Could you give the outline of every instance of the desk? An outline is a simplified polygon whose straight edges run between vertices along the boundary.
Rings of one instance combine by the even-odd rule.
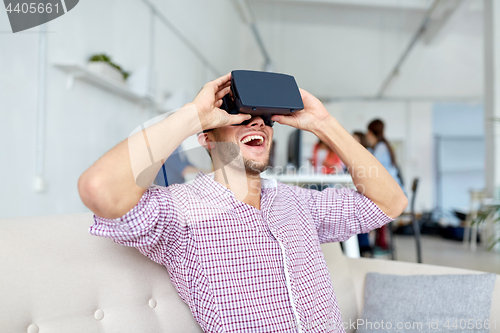
[[[261,174],[262,178],[273,179],[286,184],[300,186],[306,184],[325,184],[334,185],[330,187],[338,187],[338,186],[355,188],[350,174],[329,175],[319,174],[271,174],[265,172]],[[352,258],[359,258],[360,256],[358,240],[356,235],[343,242],[344,251],[346,256]]]

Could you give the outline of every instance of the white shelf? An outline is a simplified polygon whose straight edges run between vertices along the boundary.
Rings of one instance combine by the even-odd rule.
[[[69,80],[68,78],[67,88],[71,89],[74,83],[74,79],[78,79],[94,85],[125,98],[142,105],[153,105],[160,112],[155,102],[149,97],[140,95],[132,91],[126,84],[105,76],[97,74],[78,64],[61,64],[54,64],[55,67],[69,74]]]

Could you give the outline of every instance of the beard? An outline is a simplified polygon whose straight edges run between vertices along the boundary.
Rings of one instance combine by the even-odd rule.
[[[224,165],[230,165],[231,163],[235,163],[238,165],[243,165],[245,170],[247,174],[254,175],[258,175],[268,169],[269,165],[269,154],[264,162],[257,162],[242,156],[240,148],[238,143],[225,141],[223,137],[219,135],[217,131],[213,129],[213,134],[216,141],[218,156],[223,164]]]
[[[244,166],[247,173],[247,174],[254,175],[258,175],[268,169],[269,165],[269,155],[266,160],[263,162],[259,163],[257,162],[243,157]]]

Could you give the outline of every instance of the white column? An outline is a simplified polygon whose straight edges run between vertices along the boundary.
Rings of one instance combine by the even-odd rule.
[[[485,74],[485,142],[486,146],[485,177],[486,193],[488,197],[498,197],[500,188],[500,85],[500,1],[496,0],[484,0],[484,20],[485,24],[484,28]]]
[[[486,193],[487,197],[500,198],[500,0],[484,0],[484,27],[485,81],[485,149],[486,153],[485,168],[485,177]],[[487,227],[490,231],[488,236],[493,235],[496,239],[500,238],[500,229],[496,222],[496,228],[491,225]],[[500,252],[500,245],[496,245],[495,250]]]
[[[347,257],[352,258],[360,258],[359,244],[358,242],[357,235],[355,235],[343,242],[344,252]]]

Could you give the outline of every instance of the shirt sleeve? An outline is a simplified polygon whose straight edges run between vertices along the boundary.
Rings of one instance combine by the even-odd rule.
[[[362,233],[366,233],[371,230],[376,229],[393,220],[382,211],[375,203],[365,196],[353,189],[347,188],[328,188],[321,191],[300,188],[308,203],[318,234],[320,243],[345,241],[354,235]]]
[[[184,213],[186,211],[168,188],[152,185],[143,195],[137,205],[123,216],[115,219],[109,219],[94,215],[94,223],[89,230],[92,235],[101,236],[113,239],[116,243],[127,246],[135,247],[143,254],[159,264],[166,264],[171,263],[173,258],[182,254],[184,250],[187,233],[187,225]]]

